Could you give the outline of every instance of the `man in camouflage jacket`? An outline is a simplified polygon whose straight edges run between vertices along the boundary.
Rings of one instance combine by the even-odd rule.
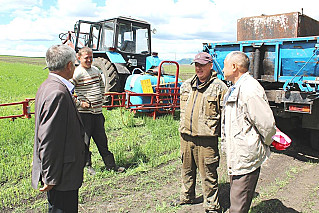
[[[217,78],[217,73],[212,71],[212,58],[207,52],[201,52],[195,56],[194,62],[196,75],[192,78],[185,81],[181,86],[180,107],[181,108],[180,119],[181,146],[182,168],[181,172],[182,178],[181,196],[178,205],[194,203],[195,195],[196,173],[198,167],[202,184],[204,202],[203,206],[206,212],[220,212],[220,207],[218,197],[218,181],[217,168],[219,164],[218,136],[220,135],[220,113],[224,94],[227,90],[227,85]]]

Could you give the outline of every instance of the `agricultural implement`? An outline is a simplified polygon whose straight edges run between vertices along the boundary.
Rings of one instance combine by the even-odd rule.
[[[179,91],[181,80],[178,78],[179,74],[179,64],[174,61],[163,61],[159,64],[157,75],[147,73],[133,74],[128,77],[125,86],[125,92],[119,93],[105,93],[111,97],[111,101],[110,105],[102,106],[106,108],[123,107],[134,112],[139,112],[147,114],[151,116],[155,119],[157,115],[162,114],[174,114],[175,110],[179,107]],[[176,72],[175,75],[162,75],[162,68],[163,64],[175,64],[176,68]]]
[[[13,120],[17,118],[31,118],[31,115],[35,113],[33,112],[31,112],[31,106],[33,103],[35,99],[33,98],[31,99],[27,98],[29,99],[25,99],[25,101],[17,102],[10,103],[0,104],[0,107],[4,107],[17,106],[17,108],[21,109],[22,113],[17,115],[14,115],[0,116],[0,119],[4,119],[9,118]]]
[[[164,114],[174,114],[175,110],[179,108],[179,91],[181,80],[178,78],[179,74],[179,64],[174,61],[162,61],[158,67],[158,71],[156,74],[152,73],[142,73],[130,75],[126,82],[125,91],[123,92],[111,92],[105,93],[105,96],[109,97],[110,103],[102,107],[110,109],[113,108],[122,107],[130,110],[135,113],[140,112],[151,116],[155,119],[157,115]],[[11,119],[22,118],[31,118],[31,115],[35,113],[30,109],[35,99],[26,99],[25,101],[12,103],[0,104],[0,107],[15,106],[21,110],[23,114],[0,116],[0,119],[11,118]],[[162,72],[164,64],[174,64],[176,67],[176,71],[175,75],[163,75]]]

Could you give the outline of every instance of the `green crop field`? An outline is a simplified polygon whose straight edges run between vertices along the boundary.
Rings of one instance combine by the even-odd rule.
[[[117,164],[126,167],[128,171],[119,174],[105,170],[102,160],[94,143],[91,144],[93,166],[96,171],[96,176],[90,176],[85,169],[83,184],[79,191],[79,213],[96,212],[159,212],[163,213],[184,212],[204,212],[201,201],[197,204],[178,207],[171,206],[170,202],[178,198],[180,191],[180,172],[181,166],[179,144],[179,112],[177,111],[174,116],[161,116],[154,120],[150,117],[134,114],[124,108],[117,108],[112,110],[103,110],[106,119],[105,127],[109,142],[109,148],[114,153]],[[317,179],[319,168],[318,152],[296,146],[286,152],[273,152],[261,171],[261,175],[256,190],[256,196],[253,201],[250,213],[268,212],[319,212],[319,187]],[[47,212],[46,194],[31,188],[31,170],[33,150],[34,124],[34,117],[27,119],[0,119],[0,212],[13,212],[22,213]],[[38,87],[47,78],[48,70],[42,70],[45,65],[43,58],[28,58],[22,57],[0,56],[0,104],[22,101],[26,98],[34,98]],[[220,203],[223,210],[229,209],[229,178],[227,174],[226,156],[221,152],[221,160],[218,170],[219,178],[219,193]],[[21,114],[22,109],[20,104],[15,106],[0,106],[0,116]],[[194,74],[194,65],[180,65],[180,79],[185,80]],[[164,72],[171,74],[176,73],[176,65],[164,65]],[[198,198],[201,198],[200,179],[198,174],[196,189]]]
[[[37,192],[31,189],[30,182],[30,177],[33,145],[34,118],[30,119],[17,119],[14,121],[7,119],[0,120],[0,126],[1,130],[0,139],[0,151],[1,155],[0,162],[0,181],[1,185],[0,192],[0,209],[9,209],[20,205],[27,200],[37,196]],[[5,103],[22,101],[26,98],[34,98],[38,87],[46,77],[48,73],[47,71],[43,71],[41,66],[37,65],[32,65],[20,63],[12,63],[0,62],[0,103]],[[12,107],[0,107],[0,116],[15,114],[20,114],[22,110],[20,105]]]
[[[128,168],[126,174],[116,175],[112,172],[104,170],[103,164],[96,147],[93,142],[90,149],[93,153],[93,165],[98,174],[93,177],[89,176],[85,173],[85,179],[82,187],[80,190],[80,202],[83,202],[92,196],[103,196],[104,192],[97,191],[97,185],[102,184],[111,184],[121,178],[143,172],[178,158],[179,154],[178,112],[173,116],[163,116],[156,120],[146,116],[138,116],[131,113],[127,110],[118,108],[113,110],[103,110],[106,120],[105,125],[109,141],[110,150],[114,153],[117,163]],[[31,188],[30,180],[33,149],[34,125],[34,116],[30,119],[23,119],[19,118],[14,120],[6,119],[0,119],[0,126],[1,130],[0,139],[0,151],[1,155],[0,162],[0,212],[4,211],[23,212],[30,210],[36,212],[46,211],[46,195]],[[22,101],[26,98],[34,98],[38,87],[46,78],[48,74],[48,70],[43,70],[44,64],[41,58],[39,63],[26,64],[26,58],[18,60],[14,57],[9,57],[0,57],[0,103],[5,103]],[[21,105],[12,107],[0,107],[0,116],[16,114],[21,113]],[[185,70],[180,72],[186,74],[194,71],[185,65]]]

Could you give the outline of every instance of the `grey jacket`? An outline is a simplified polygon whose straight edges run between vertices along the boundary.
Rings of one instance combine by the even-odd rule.
[[[257,80],[250,76],[249,73],[245,73],[240,79],[238,83],[235,85],[235,89],[229,88],[224,98],[224,107],[222,115],[222,149],[226,151],[227,156],[228,174],[231,175],[241,175],[249,173],[259,168],[264,161],[269,157],[270,153],[269,145],[272,143],[272,137],[275,133],[275,121],[264,90]]]
[[[54,189],[61,191],[77,190],[81,185],[83,180],[83,171],[85,163],[85,157],[86,147],[84,141],[84,128],[70,93],[65,85],[58,78],[49,75],[48,79],[40,86],[37,93],[35,103],[35,130],[34,147],[32,173],[32,187],[37,189],[39,181],[49,185],[55,185]]]

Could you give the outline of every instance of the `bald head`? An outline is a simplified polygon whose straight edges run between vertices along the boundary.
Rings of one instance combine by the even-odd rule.
[[[224,61],[224,70],[223,68],[225,80],[230,81],[232,81],[234,84],[240,77],[240,76],[247,72],[249,70],[249,66],[250,62],[248,56],[244,53],[239,51],[236,51],[229,53],[226,57]]]
[[[249,66],[250,62],[248,57],[245,53],[238,51],[233,51],[226,56],[225,61],[232,64],[237,64],[238,66],[239,72],[247,72],[249,70]]]

